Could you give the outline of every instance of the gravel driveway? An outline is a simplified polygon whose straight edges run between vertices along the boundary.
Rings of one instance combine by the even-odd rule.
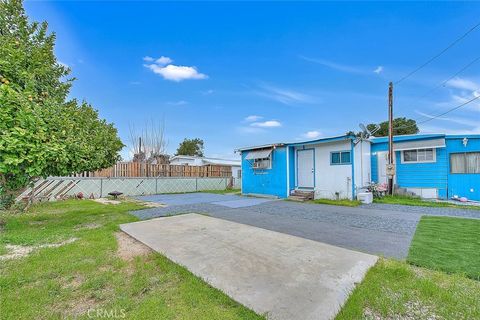
[[[255,202],[246,197],[226,195],[208,195],[199,193],[196,202],[194,194],[182,195],[183,194],[142,197],[138,198],[145,200],[171,203],[167,207],[146,209],[132,212],[141,219],[147,219],[184,213],[201,213],[211,216],[322,242],[329,244],[372,254],[403,259],[407,256],[409,247],[417,224],[421,216],[426,214],[459,216],[475,218],[480,218],[480,211],[443,208],[415,207],[377,204],[357,207],[348,207],[301,203],[278,200]],[[227,205],[233,201],[238,202],[245,202],[244,206],[232,208]]]

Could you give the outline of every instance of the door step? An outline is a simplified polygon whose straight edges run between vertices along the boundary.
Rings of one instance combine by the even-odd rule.
[[[298,190],[293,190],[288,198],[290,200],[302,202],[315,199],[314,198],[314,191]]]

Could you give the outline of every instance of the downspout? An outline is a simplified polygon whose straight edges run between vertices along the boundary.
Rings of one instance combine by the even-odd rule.
[[[351,165],[352,171],[351,169],[352,175],[352,180],[351,178],[352,184],[352,200],[356,199],[355,198],[355,184],[354,167],[355,160],[354,151],[354,143],[352,138],[351,141]]]
[[[286,167],[287,165],[286,172],[287,173],[286,176],[287,182],[286,184],[287,188],[287,192],[286,196],[289,197],[290,193],[290,177],[289,170],[290,172],[289,163],[289,147],[287,144],[286,149]]]

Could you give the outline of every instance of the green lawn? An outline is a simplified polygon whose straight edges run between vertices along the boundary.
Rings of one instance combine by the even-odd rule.
[[[144,253],[127,260],[119,256],[116,236],[119,224],[138,220],[127,211],[140,208],[139,204],[126,201],[119,205],[104,205],[88,200],[70,200],[61,202],[43,204],[35,206],[26,214],[0,214],[0,254],[8,253],[5,245],[35,246],[58,243],[70,239],[74,242],[53,248],[41,248],[22,258],[0,261],[0,302],[2,319],[52,319],[69,318],[88,319],[89,309],[125,313],[126,318],[132,319],[264,319],[252,311],[244,307],[161,255],[156,253]],[[423,217],[417,229],[408,261],[428,268],[410,265],[406,262],[382,259],[368,272],[364,281],[357,286],[338,315],[338,319],[480,319],[480,282],[466,277],[464,273],[474,279],[479,273],[479,242],[480,220],[439,217]]]
[[[446,202],[441,202],[427,201],[417,197],[405,196],[396,195],[392,196],[387,195],[381,198],[375,198],[374,201],[376,203],[394,204],[403,205],[415,206],[436,207],[445,207],[463,209],[467,209],[480,210],[480,206],[464,205],[458,205]]]
[[[474,279],[480,280],[480,220],[446,217],[423,216],[417,227],[410,249],[407,261],[415,265],[441,270],[450,273],[464,273],[465,275]]]
[[[2,319],[52,319],[69,318],[88,319],[89,308],[120,314],[124,311],[127,319],[263,319],[257,314],[237,303],[218,290],[214,289],[182,267],[178,266],[159,254],[151,253],[137,256],[129,260],[125,260],[118,256],[115,233],[119,230],[119,224],[137,220],[126,211],[139,208],[138,204],[127,202],[117,205],[104,205],[88,200],[71,200],[34,206],[27,214],[0,214],[4,224],[0,233],[0,251],[5,254],[7,244],[34,246],[57,243],[70,239],[78,240],[60,247],[39,249],[25,257],[0,262],[0,302]]]
[[[357,286],[336,318],[338,320],[379,319],[480,319],[480,282],[458,275],[449,275],[445,273],[412,266],[400,261],[381,259],[376,265],[369,270],[363,282]]]
[[[357,200],[341,199],[337,200],[327,199],[317,199],[315,200],[309,201],[309,203],[320,204],[334,205],[341,206],[355,207],[361,204],[361,202]]]

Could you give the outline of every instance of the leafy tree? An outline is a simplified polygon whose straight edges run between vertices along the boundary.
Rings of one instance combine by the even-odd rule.
[[[179,147],[178,147],[175,155],[181,155],[196,156],[203,157],[204,143],[205,142],[201,139],[197,138],[193,139],[189,139],[185,138],[179,145]]]
[[[398,135],[415,134],[419,132],[419,129],[417,125],[415,120],[411,119],[408,119],[404,117],[400,117],[393,120],[394,135]],[[372,135],[377,137],[388,136],[388,128],[389,130],[388,120],[383,122],[379,123],[380,129]],[[376,125],[372,123],[367,125],[367,129],[371,131],[375,129]]]
[[[12,199],[24,188],[40,177],[71,174],[76,172],[96,170],[112,165],[119,158],[118,153],[123,146],[113,125],[98,118],[98,112],[85,102],[79,103],[75,100],[66,100],[74,78],[67,78],[71,70],[58,62],[54,54],[55,34],[47,32],[47,23],[29,22],[24,10],[22,0],[0,0],[0,201],[7,205],[11,204]]]

